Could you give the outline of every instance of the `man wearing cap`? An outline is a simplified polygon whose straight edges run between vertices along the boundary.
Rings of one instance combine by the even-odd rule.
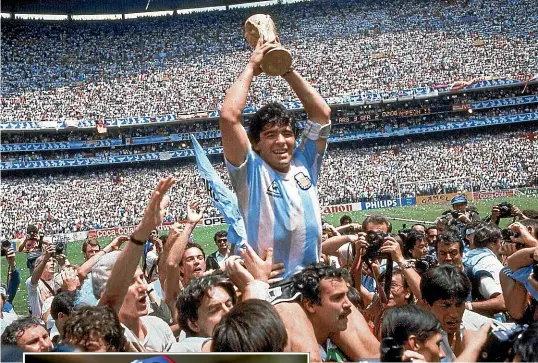
[[[467,199],[465,195],[459,195],[454,197],[453,197],[451,201],[452,207],[454,211],[460,214],[457,219],[463,224],[469,224],[473,222],[482,221],[476,210],[468,207],[468,203]]]

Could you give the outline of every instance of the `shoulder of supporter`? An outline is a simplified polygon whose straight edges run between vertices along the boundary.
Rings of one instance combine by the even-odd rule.
[[[169,352],[182,353],[198,353],[202,352],[202,349],[204,345],[211,341],[211,338],[205,337],[188,337],[172,344],[170,348]]]

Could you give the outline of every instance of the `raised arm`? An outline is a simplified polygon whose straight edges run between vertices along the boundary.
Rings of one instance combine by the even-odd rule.
[[[85,279],[87,275],[102,256],[103,256],[107,253],[118,250],[124,242],[128,241],[130,237],[124,236],[118,236],[108,245],[101,250],[96,253],[96,254],[86,261],[79,267],[77,271],[77,275],[81,282]]]
[[[176,227],[172,227],[169,234],[166,245],[170,245],[166,260],[166,280],[164,286],[164,296],[165,302],[171,310],[173,322],[177,322],[178,313],[175,305],[178,296],[182,289],[180,278],[180,271],[179,264],[182,258],[190,236],[196,226],[201,219],[206,208],[202,208],[197,214],[196,210],[199,206],[201,202],[193,202],[188,205],[187,210],[187,219],[182,232]]]
[[[330,116],[331,110],[325,101],[317,91],[294,70],[284,74],[283,77],[292,88],[302,103],[304,108],[307,113],[310,120],[322,126],[330,124]],[[319,155],[324,154],[327,144],[327,137],[322,137],[317,139],[316,143]]]
[[[36,285],[39,281],[43,272],[45,269],[46,265],[53,254],[55,250],[55,249],[54,245],[50,244],[51,245],[48,245],[44,253],[43,254],[44,258],[42,259],[40,264],[36,266],[31,276],[31,280],[30,280],[32,285]]]
[[[260,41],[251,56],[248,64],[235,82],[228,91],[225,97],[223,105],[220,112],[219,126],[222,137],[222,143],[226,159],[234,166],[239,166],[245,161],[249,148],[249,140],[246,132],[241,123],[241,118],[243,110],[246,106],[247,95],[253,78],[261,73],[260,65],[264,55],[267,51],[277,46],[277,44],[268,43],[264,44]]]
[[[102,297],[99,303],[101,305],[107,305],[118,312],[121,307],[125,295],[131,283],[143,253],[144,243],[151,236],[151,231],[161,224],[165,214],[165,210],[169,203],[169,199],[165,194],[174,183],[176,181],[171,177],[167,177],[166,179],[162,179],[152,194],[149,202],[145,210],[143,218],[131,236],[130,240],[122,251],[113,267]]]

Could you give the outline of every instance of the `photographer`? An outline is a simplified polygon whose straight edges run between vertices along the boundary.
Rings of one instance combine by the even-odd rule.
[[[28,294],[28,300],[31,313],[34,317],[41,318],[42,316],[42,307],[45,301],[50,297],[54,296],[57,290],[60,286],[56,286],[54,279],[56,261],[54,257],[55,249],[54,245],[50,244],[46,248],[45,252],[35,261],[35,268],[30,278],[27,279],[25,283]]]
[[[517,217],[520,220],[525,220],[530,219],[524,215],[520,209],[510,203],[506,202],[503,202],[499,204],[492,207],[490,221],[495,224],[499,226],[500,219],[514,217],[514,221]]]
[[[464,264],[467,269],[467,273],[473,285],[473,301],[467,304],[466,308],[488,316],[494,316],[504,322],[503,314],[506,309],[499,275],[503,267],[499,260],[501,248],[501,242],[502,238],[500,229],[496,226],[492,224],[487,224],[477,229],[474,233],[473,241],[476,248],[467,252]]]
[[[27,267],[30,271],[31,274],[34,271],[36,260],[42,253],[42,238],[44,237],[39,235],[38,228],[34,225],[30,225],[27,227],[27,231],[25,239],[20,245],[18,249],[19,252],[23,252],[27,254]]]
[[[451,203],[453,210],[452,215],[457,221],[463,225],[467,225],[475,222],[482,221],[478,213],[475,208],[469,207],[467,199],[465,195],[458,195],[451,199]]]

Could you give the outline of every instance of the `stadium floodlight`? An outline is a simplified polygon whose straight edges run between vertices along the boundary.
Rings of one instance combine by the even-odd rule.
[[[68,15],[58,14],[30,14],[16,13],[15,15],[15,19],[34,20],[49,20],[53,21],[58,20],[66,20],[68,19]]]
[[[122,18],[122,14],[88,14],[86,15],[72,15],[72,20],[81,21],[89,21],[96,20],[94,21],[105,20],[121,20]]]
[[[169,10],[171,11],[157,11],[149,12],[129,13],[125,14],[125,19],[130,19],[142,17],[158,17],[162,16],[173,15],[173,10]]]
[[[11,18],[11,14],[10,13],[6,13],[2,12],[1,14],[0,12],[0,18],[7,19]]]

